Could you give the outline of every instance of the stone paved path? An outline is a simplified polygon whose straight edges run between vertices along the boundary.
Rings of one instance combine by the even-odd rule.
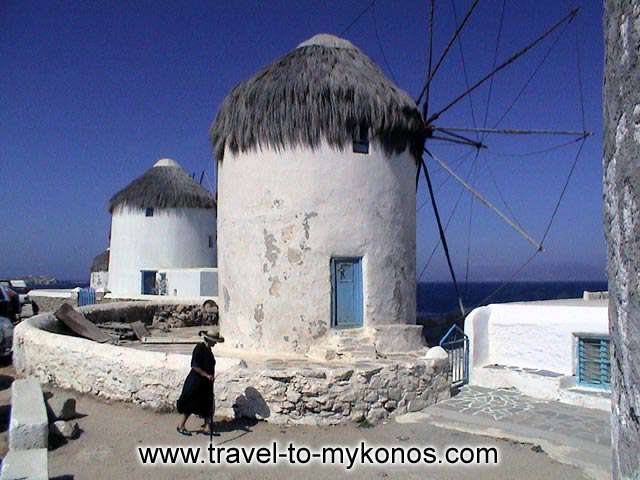
[[[439,403],[437,407],[453,411],[483,417],[491,418],[496,421],[506,421],[542,430],[564,434],[608,447],[610,446],[610,420],[609,413],[597,410],[588,409],[553,401],[541,400],[526,396],[515,390],[507,389],[490,389],[465,386],[460,393],[447,401]]]
[[[545,451],[558,460],[581,467],[593,478],[609,478],[610,454],[610,416],[608,412],[583,408],[554,401],[541,400],[526,396],[514,389],[492,389],[464,386],[459,393],[447,401],[441,402],[418,413],[401,416],[397,420],[402,423],[422,422],[450,429],[540,444]]]

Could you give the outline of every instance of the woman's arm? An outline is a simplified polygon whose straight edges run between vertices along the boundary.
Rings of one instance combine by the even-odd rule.
[[[192,369],[193,370],[200,375],[212,381],[213,381],[214,377],[214,376],[209,374],[202,369],[194,366]]]

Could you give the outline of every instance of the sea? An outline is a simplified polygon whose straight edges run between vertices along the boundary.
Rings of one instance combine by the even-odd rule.
[[[492,303],[502,303],[520,301],[531,301],[576,298],[582,298],[584,291],[607,291],[607,281],[547,281],[545,282],[516,282],[505,285],[501,282],[471,282],[459,285],[460,292],[465,310],[469,311],[475,307]],[[448,282],[437,283],[433,282],[422,282],[417,284],[417,311],[421,314],[428,316],[438,316],[457,311],[458,303],[456,292],[453,284]]]
[[[581,298],[584,291],[607,291],[607,281],[547,281],[545,282],[516,282],[505,285],[500,282],[471,282],[459,286],[465,310],[469,311],[477,306],[493,303],[502,303],[520,301],[531,301],[576,298]],[[456,292],[452,282],[420,282],[417,286],[417,310],[420,314],[428,316],[439,316],[458,311],[458,304]],[[30,288],[64,288],[87,287],[89,282],[77,281],[60,281],[52,285],[32,286]]]

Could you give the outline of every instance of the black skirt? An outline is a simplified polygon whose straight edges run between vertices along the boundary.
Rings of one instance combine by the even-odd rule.
[[[204,377],[192,369],[188,375],[183,386],[182,392],[177,402],[177,409],[180,414],[194,414],[204,418],[210,417],[213,412],[213,382]],[[214,375],[215,369],[215,359],[210,349],[203,343],[195,346],[192,356],[191,367],[197,367],[209,374]]]

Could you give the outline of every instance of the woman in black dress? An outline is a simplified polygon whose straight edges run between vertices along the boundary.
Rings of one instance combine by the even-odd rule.
[[[186,379],[180,396],[177,402],[177,411],[183,415],[183,419],[177,429],[178,433],[188,436],[192,434],[184,427],[190,415],[194,414],[203,418],[206,426],[211,424],[213,409],[213,385],[215,370],[215,358],[211,350],[213,346],[221,340],[214,337],[203,335],[204,341],[196,345],[193,351],[191,363],[191,370]]]

